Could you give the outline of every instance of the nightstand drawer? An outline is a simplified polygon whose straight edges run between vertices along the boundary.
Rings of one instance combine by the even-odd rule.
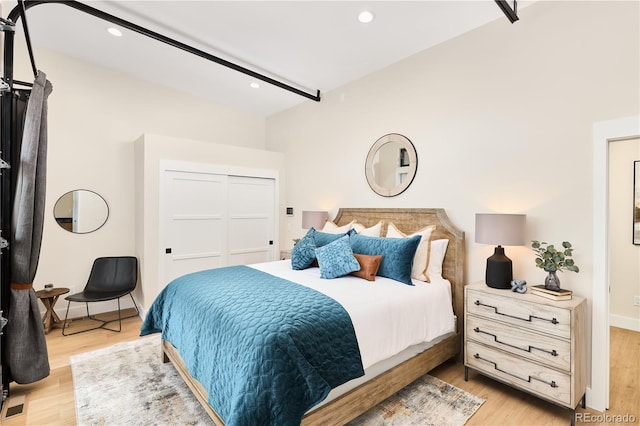
[[[482,316],[491,319],[534,330],[550,335],[570,339],[571,335],[570,310],[546,304],[534,303],[523,300],[515,302],[513,297],[490,294],[476,290],[468,289],[466,301],[466,308],[468,313]]]
[[[466,337],[489,346],[513,353],[518,356],[527,358],[564,371],[570,372],[571,358],[571,346],[569,341],[563,340],[532,332],[506,324],[475,316],[467,316],[465,321]]]
[[[522,359],[505,352],[499,351],[468,340],[465,354],[466,365],[500,379],[508,384],[516,386],[549,399],[555,402],[572,408],[571,381],[569,375]]]

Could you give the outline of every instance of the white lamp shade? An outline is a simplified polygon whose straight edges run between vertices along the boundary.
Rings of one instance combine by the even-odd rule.
[[[302,211],[302,229],[309,229],[312,227],[317,230],[323,229],[325,223],[329,217],[327,211]]]
[[[485,244],[515,246],[525,244],[525,230],[526,214],[476,214],[475,231],[475,242]]]

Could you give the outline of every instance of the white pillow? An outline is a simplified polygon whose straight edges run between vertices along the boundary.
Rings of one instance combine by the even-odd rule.
[[[429,282],[427,271],[429,260],[430,241],[431,235],[436,226],[434,225],[426,227],[409,235],[404,234],[402,231],[398,230],[394,224],[390,222],[387,229],[386,238],[403,238],[412,237],[416,235],[420,235],[421,239],[414,256],[411,277],[418,280]]]
[[[438,277],[442,278],[442,266],[448,245],[449,239],[440,239],[438,240],[431,241],[430,255],[426,274],[427,278],[427,282],[430,282],[430,278]]]
[[[330,221],[326,221],[324,226],[321,232],[333,234],[343,234],[348,232],[353,226],[356,220],[354,220],[349,223],[345,225],[338,227],[334,222]]]
[[[353,229],[360,235],[372,237],[380,237],[382,229],[383,221],[379,221],[378,223],[366,229],[365,226],[357,222],[353,223]]]

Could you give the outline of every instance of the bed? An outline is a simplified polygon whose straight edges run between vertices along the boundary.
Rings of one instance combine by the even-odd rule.
[[[354,368],[348,368],[350,361],[345,359],[345,373],[350,375],[336,379],[334,388],[327,395],[323,392],[321,401],[315,400],[314,405],[304,413],[301,424],[344,424],[358,416],[423,375],[446,360],[460,356],[463,305],[464,233],[452,225],[443,209],[386,209],[342,208],[333,221],[338,226],[343,226],[355,220],[365,227],[372,227],[382,221],[382,235],[386,234],[387,225],[392,222],[399,231],[410,234],[430,225],[436,225],[431,235],[431,240],[446,239],[448,244],[442,265],[442,282],[422,283],[414,285],[414,291],[443,292],[437,289],[446,288],[452,307],[451,323],[448,329],[445,321],[441,321],[440,332],[425,331],[428,341],[414,344],[391,356],[374,348],[371,332],[365,330],[364,324],[376,319],[370,314],[366,322],[350,309],[350,296],[330,295],[347,309],[353,320],[354,332],[361,347],[363,375]],[[165,332],[159,327],[156,331],[163,331],[162,349],[165,362],[171,361],[216,424],[225,424],[223,418],[209,404],[209,392],[203,384],[192,376],[202,377],[194,365],[205,361],[202,355],[194,362],[194,355],[177,349],[171,342],[176,338],[164,338]],[[336,287],[338,280],[320,280],[316,267],[296,273],[284,273],[281,261],[247,267],[249,274],[284,274],[282,278],[302,284],[298,287],[317,289],[330,282],[326,287]],[[356,277],[347,277],[350,283],[349,288],[368,285],[363,282],[356,284]],[[409,286],[395,282],[399,290],[409,290]],[[319,349],[323,359],[331,360],[332,353],[326,354]],[[384,322],[368,324],[371,327],[384,328]],[[327,369],[332,372],[340,364],[327,364]],[[229,423],[241,424],[246,421],[235,419]],[[375,280],[381,285],[389,278],[379,279]],[[180,324],[183,331],[192,327]],[[250,375],[259,376],[263,373],[259,371]],[[202,323],[202,317],[195,320]],[[349,331],[339,331],[346,335]],[[406,312],[414,309],[407,307]],[[388,349],[393,352],[399,349]]]

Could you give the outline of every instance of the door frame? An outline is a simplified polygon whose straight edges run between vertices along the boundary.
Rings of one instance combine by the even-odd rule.
[[[621,140],[640,137],[640,116],[630,116],[611,120],[594,123],[593,128],[593,267],[591,337],[591,386],[587,393],[587,402],[590,407],[602,412],[609,408],[609,368],[610,364],[609,317],[609,268],[608,255],[609,251],[608,242],[609,235],[608,226],[609,195],[608,191],[609,155],[609,143]]]

